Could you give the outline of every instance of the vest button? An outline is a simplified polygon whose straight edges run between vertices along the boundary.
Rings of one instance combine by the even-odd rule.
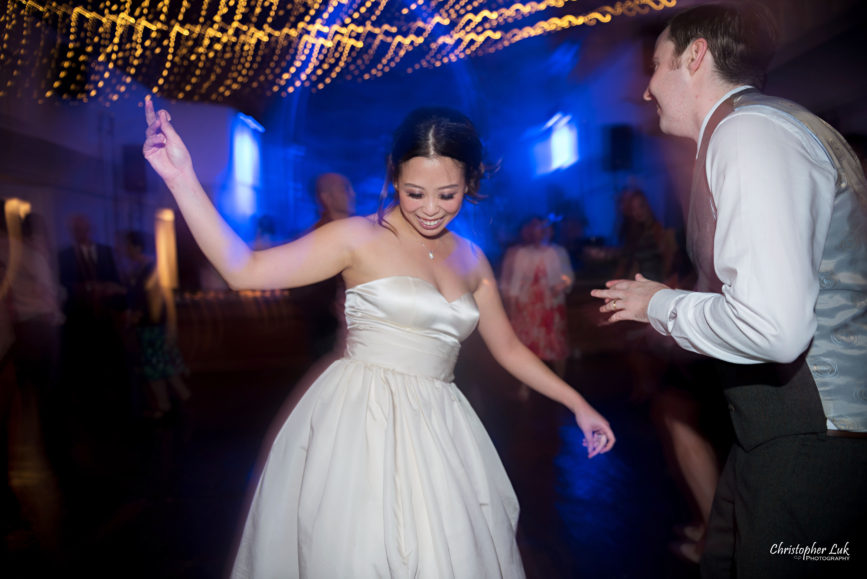
[[[823,275],[819,276],[819,284],[822,289],[827,289],[831,288],[836,284],[835,280]]]
[[[811,371],[814,376],[829,377],[837,375],[838,371],[837,365],[834,361],[823,358],[816,358],[810,366]]]

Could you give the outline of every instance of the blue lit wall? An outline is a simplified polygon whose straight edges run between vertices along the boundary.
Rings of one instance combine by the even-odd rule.
[[[546,123],[541,128],[531,129],[531,135],[535,136],[536,142],[532,151],[535,163],[535,174],[538,176],[569,168],[579,160],[578,136],[576,127],[570,115],[558,112]]]
[[[242,113],[237,113],[231,118],[230,129],[230,146],[229,163],[218,199],[218,209],[226,220],[241,237],[249,242],[254,239],[256,232],[256,224],[262,181],[262,163],[261,140],[264,129],[256,120]]]
[[[391,132],[410,110],[427,104],[457,107],[473,119],[483,137],[488,161],[500,169],[483,182],[482,191],[489,197],[476,207],[466,203],[455,229],[476,241],[495,264],[508,244],[516,241],[519,225],[531,215],[555,215],[559,220],[560,241],[578,250],[583,242],[617,244],[617,198],[626,185],[643,187],[660,219],[676,218],[678,211],[672,208],[672,179],[658,156],[655,109],[640,100],[647,78],[643,68],[643,46],[639,40],[624,42],[581,78],[574,76],[574,64],[584,57],[580,37],[553,48],[548,38],[538,38],[485,57],[464,60],[439,69],[392,75],[362,83],[337,84],[317,93],[292,95],[273,106],[266,123],[272,149],[267,168],[268,199],[258,205],[260,213],[266,210],[277,216],[281,231],[288,239],[307,229],[317,218],[310,185],[317,174],[330,170],[346,174],[356,187],[358,214],[375,212],[382,189]],[[608,138],[611,126],[632,126],[632,162],[629,167],[611,168]]]

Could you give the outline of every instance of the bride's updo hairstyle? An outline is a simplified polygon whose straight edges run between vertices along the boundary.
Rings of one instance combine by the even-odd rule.
[[[378,216],[382,224],[388,192],[389,184],[394,184],[399,177],[402,164],[416,157],[445,157],[453,159],[461,165],[467,188],[464,198],[473,203],[477,202],[484,197],[479,193],[480,181],[488,170],[483,161],[483,147],[475,127],[468,117],[456,110],[444,107],[424,107],[413,110],[398,127],[393,134],[392,148],[387,160],[387,178],[381,194]],[[390,206],[397,204],[396,194],[392,200]]]

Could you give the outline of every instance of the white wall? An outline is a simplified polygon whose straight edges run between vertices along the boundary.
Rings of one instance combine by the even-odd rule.
[[[27,142],[30,153],[24,161],[29,167],[3,165],[0,157],[0,197],[16,197],[31,201],[34,210],[44,215],[59,247],[69,242],[67,224],[69,215],[80,213],[90,216],[94,226],[94,236],[99,241],[112,244],[117,231],[133,228],[152,232],[154,211],[160,206],[172,206],[173,202],[164,186],[149,167],[145,168],[146,188],[142,193],[124,189],[124,147],[140,148],[144,138],[145,124],[142,103],[146,91],[139,87],[130,91],[127,96],[108,107],[98,103],[39,103],[33,98],[5,98],[0,101],[0,127],[7,141],[3,145],[8,160],[15,145]],[[187,144],[202,182],[208,192],[215,191],[228,164],[230,123],[235,111],[224,106],[157,100],[157,104],[170,110],[174,125]]]

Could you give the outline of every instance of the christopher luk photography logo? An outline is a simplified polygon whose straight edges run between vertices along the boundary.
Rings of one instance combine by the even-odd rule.
[[[820,545],[814,542],[810,545],[803,545],[799,544],[793,545],[780,541],[771,545],[770,552],[771,555],[775,555],[790,556],[797,560],[810,561],[848,561],[850,558],[850,550],[848,541],[842,544],[833,543],[829,548],[827,545]]]

